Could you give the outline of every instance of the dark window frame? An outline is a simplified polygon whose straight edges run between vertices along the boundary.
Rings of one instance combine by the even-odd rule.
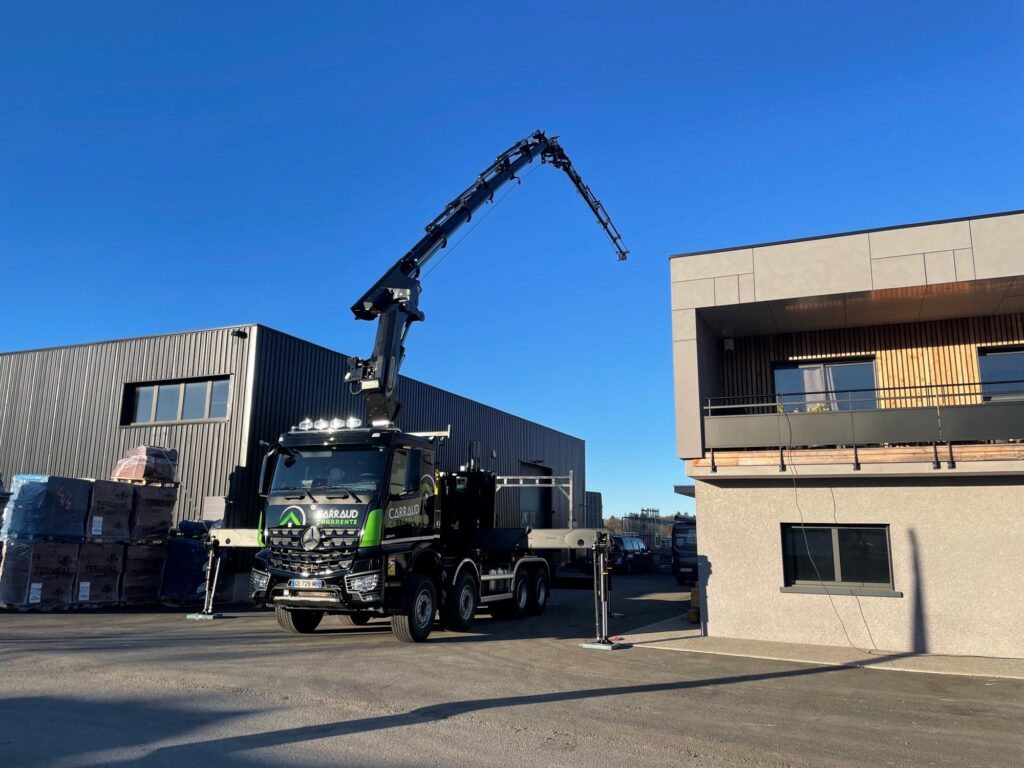
[[[1024,399],[1024,392],[1020,391],[1007,392],[991,391],[986,391],[986,384],[991,385],[992,382],[986,382],[982,369],[982,362],[984,358],[1016,354],[1024,355],[1024,346],[1011,344],[999,346],[978,346],[976,350],[978,366],[978,375],[981,392],[984,401],[1003,400],[1019,400]],[[1017,389],[1024,390],[1024,384],[1020,384]]]
[[[147,427],[183,424],[216,423],[228,421],[230,417],[232,400],[230,383],[232,378],[231,374],[207,377],[193,377],[181,379],[157,380],[126,383],[123,388],[121,427]],[[203,416],[199,418],[183,418],[186,386],[197,383],[206,383],[204,399]],[[175,418],[171,419],[157,419],[160,387],[178,387]],[[222,381],[228,383],[224,416],[210,416],[214,384]],[[136,420],[136,404],[138,392],[147,388],[152,389],[148,420]]]
[[[877,393],[878,379],[877,356],[873,355],[857,355],[849,357],[829,357],[816,359],[798,360],[780,360],[771,362],[772,390],[773,397],[776,403],[782,405],[785,401],[779,397],[804,394],[804,401],[799,405],[799,410],[807,410],[809,406],[806,400],[806,392],[779,392],[776,383],[776,372],[780,370],[797,370],[814,366],[824,368],[830,366],[859,365],[871,363],[873,390],[876,394],[874,398],[874,408],[878,408],[878,400]],[[831,405],[825,410],[832,412],[843,409],[834,406],[841,401],[827,399],[822,401]],[[823,391],[830,392],[826,386]],[[846,390],[834,390],[840,392]]]
[[[884,523],[849,524],[844,523],[781,523],[780,532],[783,584],[780,588],[780,592],[796,593],[893,597],[903,597],[902,592],[896,591],[893,571],[892,542],[890,526]],[[884,531],[885,535],[888,578],[888,583],[877,582],[847,581],[842,579],[842,560],[839,542],[839,531],[849,529],[871,529]],[[831,531],[832,559],[835,578],[831,580],[797,580],[791,571],[790,561],[791,555],[787,546],[790,533],[801,529],[823,529]]]

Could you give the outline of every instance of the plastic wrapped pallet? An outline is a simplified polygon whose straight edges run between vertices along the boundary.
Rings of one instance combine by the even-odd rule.
[[[160,596],[163,573],[167,555],[167,549],[165,544],[149,545],[133,545],[126,546],[125,561],[121,584],[121,600],[132,605],[156,603]]]
[[[127,483],[103,480],[95,480],[92,485],[91,499],[85,529],[86,539],[92,541],[127,542],[130,537],[130,524],[134,495],[134,486]]]
[[[168,449],[157,446],[147,446],[143,445],[130,450],[127,456],[118,462],[111,476],[114,480],[144,480],[160,482],[175,482],[178,455],[176,449]]]
[[[130,538],[134,542],[165,540],[173,523],[174,510],[178,495],[178,486],[135,485],[134,494]]]
[[[7,539],[3,544],[3,557],[0,561],[0,603],[6,606],[43,608],[65,606],[71,603],[72,590],[77,570],[79,544],[30,540]]]
[[[69,541],[82,541],[84,537],[85,521],[89,506],[92,485],[84,480],[45,475],[19,474],[13,477],[11,494],[0,535],[4,538],[35,537],[49,537]]]
[[[81,545],[79,554],[77,574],[72,600],[77,604],[105,604],[118,602],[120,581],[124,565],[124,545],[119,543],[104,543],[88,542]]]

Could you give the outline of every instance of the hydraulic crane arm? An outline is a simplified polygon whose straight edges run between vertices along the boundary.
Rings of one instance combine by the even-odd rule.
[[[394,422],[401,408],[397,400],[398,375],[404,356],[404,340],[412,323],[425,319],[418,306],[421,270],[438,251],[447,246],[450,236],[471,218],[480,207],[494,199],[495,192],[510,181],[521,181],[518,172],[537,158],[565,172],[594,214],[618,253],[619,260],[626,260],[628,253],[617,230],[599,201],[583,181],[555,137],[548,137],[542,132],[538,131],[507,149],[461,194],[449,203],[445,208],[426,228],[426,234],[371,287],[351,308],[356,319],[379,320],[372,357],[366,359],[350,358],[345,378],[355,392],[365,395],[367,416],[371,423],[380,425]]]

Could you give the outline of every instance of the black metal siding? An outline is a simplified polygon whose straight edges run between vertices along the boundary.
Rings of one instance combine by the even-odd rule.
[[[401,376],[398,397],[405,406],[397,421],[405,431],[442,431],[452,424],[452,437],[439,451],[438,468],[451,471],[467,461],[469,440],[480,440],[482,466],[503,475],[519,475],[521,461],[538,463],[551,469],[553,475],[563,475],[574,469],[574,493],[577,526],[582,522],[585,481],[585,446],[582,440],[415,380]],[[262,326],[257,329],[257,359],[252,420],[251,466],[256,467],[262,450],[255,443],[260,439],[271,441],[304,418],[363,417],[360,400],[350,394],[342,379],[347,365],[344,355]],[[519,491],[506,489],[498,495],[499,522],[503,525],[519,525]],[[568,504],[562,493],[552,492],[555,528],[567,525]]]
[[[228,495],[244,444],[247,371],[253,327],[247,326],[248,339],[233,337],[228,329],[140,338],[0,355],[0,471],[8,484],[15,473],[33,472],[105,479],[126,450],[144,443],[178,449],[181,493],[176,511],[177,520],[198,517],[203,495]],[[229,374],[231,383],[228,419],[223,421],[138,427],[120,425],[125,384]]]

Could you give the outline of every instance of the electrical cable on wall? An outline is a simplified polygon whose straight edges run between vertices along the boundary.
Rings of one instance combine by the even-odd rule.
[[[788,459],[787,463],[793,483],[794,500],[801,523],[801,532],[808,558],[814,570],[820,586],[828,597],[831,606],[842,629],[847,642],[851,648],[867,655],[877,655],[873,652],[878,650],[860,604],[859,596],[853,595],[857,603],[861,618],[871,643],[873,650],[861,648],[854,643],[847,627],[835,603],[833,595],[822,579],[820,570],[811,553],[806,531],[806,523],[799,500],[799,493],[796,467],[793,461],[793,430],[789,413],[783,404],[782,412],[786,417],[788,433]],[[838,528],[837,507],[834,492],[830,485],[829,489],[832,503],[832,512],[833,520]]]

